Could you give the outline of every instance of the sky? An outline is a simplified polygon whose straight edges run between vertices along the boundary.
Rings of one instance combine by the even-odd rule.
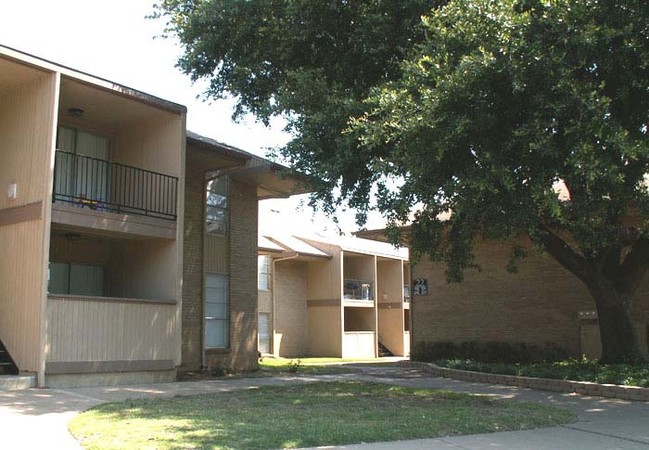
[[[249,117],[236,124],[232,119],[234,100],[223,100],[206,102],[199,98],[203,91],[200,84],[193,85],[189,77],[181,73],[174,65],[182,50],[174,40],[159,38],[165,24],[163,20],[146,19],[153,11],[154,0],[0,0],[0,44],[81,71],[187,106],[187,129],[264,157],[268,149],[283,145],[291,139],[283,130],[283,123],[278,118],[268,128]],[[260,203],[260,232],[265,233],[280,230],[293,233],[334,235],[339,231],[333,221],[310,209],[305,203],[305,195],[289,199],[264,201]],[[347,234],[357,229],[351,213],[340,212],[340,230]],[[384,226],[379,217],[374,214],[368,223],[370,229]]]

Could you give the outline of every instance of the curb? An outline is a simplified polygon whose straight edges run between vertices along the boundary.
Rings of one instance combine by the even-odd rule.
[[[549,391],[581,394],[582,395],[621,399],[625,400],[649,402],[649,388],[608,384],[600,384],[592,382],[588,382],[518,376],[487,373],[445,368],[429,363],[410,361],[405,361],[398,364],[405,367],[410,367],[445,378],[455,379],[464,381],[507,385]]]

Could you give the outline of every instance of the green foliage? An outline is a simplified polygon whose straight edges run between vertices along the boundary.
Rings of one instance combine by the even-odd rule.
[[[506,239],[527,234],[544,244],[539,232],[540,223],[569,234],[578,254],[596,260],[613,247],[620,247],[621,221],[634,208],[645,208],[648,196],[642,176],[649,171],[649,151],[647,133],[649,102],[647,62],[649,57],[648,4],[635,1],[568,0],[551,2],[483,1],[454,1],[423,19],[427,38],[404,60],[401,80],[375,88],[367,103],[371,111],[354,121],[352,129],[361,141],[378,154],[389,151],[389,174],[405,179],[400,193],[387,196],[379,203],[395,224],[405,218],[400,212],[418,209],[411,238],[415,251],[449,263],[448,278],[460,281],[463,270],[471,266],[473,239],[479,233],[487,238]],[[449,231],[443,240],[439,216],[452,212]],[[561,201],[557,191],[561,187],[570,201]],[[646,236],[646,222],[639,231]]]
[[[419,24],[421,15],[426,13],[439,1],[433,0],[386,1],[374,0],[347,1],[295,0],[161,0],[155,7],[155,16],[167,19],[167,34],[176,37],[185,50],[177,65],[194,80],[209,80],[208,97],[237,96],[236,116],[249,112],[265,122],[274,115],[282,115],[289,120],[288,130],[296,137],[282,152],[284,159],[297,170],[315,177],[323,208],[333,213],[338,199],[331,193],[335,187],[362,213],[376,175],[368,152],[362,150],[354,137],[345,133],[349,117],[358,116],[366,109],[363,102],[372,87],[399,76],[400,62],[414,43],[423,40],[423,32]]]
[[[553,343],[549,342],[542,347],[534,344],[520,342],[516,343],[504,342],[464,342],[460,343],[446,342],[429,342],[417,341],[413,347],[411,359],[417,361],[460,360],[470,360],[479,363],[525,363],[545,361],[557,361],[567,358],[567,351]]]
[[[490,363],[467,359],[442,359],[434,362],[441,366],[455,369],[520,376],[581,381],[598,382],[596,383],[649,387],[649,365],[645,363],[632,365],[624,364],[599,364],[597,360],[582,358],[551,362],[524,364]]]
[[[527,235],[584,283],[592,293],[599,312],[604,360],[637,360],[639,354],[629,313],[632,298],[649,267],[649,193],[645,176],[649,171],[649,2],[634,0],[413,0],[398,2],[375,0],[344,1],[287,0],[159,0],[155,14],[168,20],[168,34],[177,37],[184,49],[178,66],[195,80],[209,80],[208,97],[234,95],[238,100],[237,114],[251,112],[264,122],[274,115],[285,115],[294,138],[279,154],[282,160],[315,179],[313,200],[327,213],[345,204],[358,209],[357,219],[362,223],[369,208],[377,208],[389,220],[391,239],[399,239],[398,226],[412,223],[409,242],[415,260],[422,256],[446,263],[448,281],[462,281],[465,270],[477,267],[473,253],[476,237],[507,241]],[[514,247],[507,270],[514,271],[523,251]]]
[[[344,363],[362,362],[362,360],[350,360],[339,358],[301,358],[297,359],[275,358],[264,358],[259,364],[262,371],[266,373],[298,373],[313,375],[330,374],[351,373],[357,370],[347,366]]]
[[[301,364],[301,360],[299,359],[295,359],[297,360],[290,361],[287,367],[289,373],[296,373],[299,371]]]

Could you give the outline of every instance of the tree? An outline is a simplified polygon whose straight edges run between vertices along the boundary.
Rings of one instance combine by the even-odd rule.
[[[412,244],[416,251],[447,262],[450,279],[461,279],[462,271],[472,265],[474,236],[508,240],[524,233],[585,284],[594,299],[598,314],[603,348],[602,363],[641,359],[631,316],[634,295],[649,266],[648,194],[649,150],[647,135],[649,104],[649,10],[647,2],[614,0],[496,1],[456,1],[425,18],[426,38],[405,60],[401,79],[374,90],[369,100],[369,112],[354,121],[354,129],[364,148],[377,154],[390,153],[382,162],[384,173],[404,179],[400,192],[383,191],[382,206],[396,224],[404,220],[415,205],[420,205],[413,224]],[[439,214],[453,212],[446,230]],[[515,247],[513,257],[522,256]]]
[[[195,81],[201,79],[210,80],[205,96],[216,98],[235,95],[238,100],[234,118],[250,112],[266,124],[273,115],[282,115],[288,119],[288,131],[295,136],[282,153],[296,171],[313,175],[320,207],[332,214],[343,198],[364,214],[366,200],[376,177],[368,163],[370,156],[360,149],[358,141],[344,131],[348,126],[348,118],[365,112],[364,101],[372,87],[399,77],[401,61],[409,50],[424,37],[419,18],[442,0],[387,1],[383,0],[161,0],[155,7],[154,17],[167,19],[167,36],[175,36],[185,49],[177,65]],[[334,190],[341,192],[339,198],[333,194]]]
[[[209,96],[220,96],[229,92],[239,97],[238,113],[252,112],[264,121],[274,114],[288,115],[295,139],[280,152],[286,162],[319,180],[314,199],[330,211],[344,200],[360,210],[360,221],[371,204],[372,186],[376,186],[376,206],[395,228],[412,221],[411,246],[416,254],[447,262],[449,280],[461,281],[463,271],[474,266],[473,247],[476,236],[509,241],[525,234],[585,284],[595,301],[600,321],[604,363],[640,359],[631,316],[633,297],[649,266],[649,195],[645,176],[649,171],[648,121],[649,107],[649,5],[638,0],[461,0],[442,5],[423,1],[304,1],[166,0],[156,8],[186,49],[178,65],[195,79],[210,78]],[[512,247],[512,262],[523,255],[519,247]],[[443,213],[452,213],[448,222],[440,219]]]

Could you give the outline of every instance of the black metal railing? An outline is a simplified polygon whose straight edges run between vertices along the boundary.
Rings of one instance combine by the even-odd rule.
[[[177,177],[171,176],[73,153],[57,150],[55,159],[53,203],[66,203],[99,211],[135,214],[172,220],[177,219]]]
[[[373,283],[368,281],[359,280],[351,279],[344,279],[343,284],[343,295],[344,299],[357,300],[374,300],[374,296]]]

